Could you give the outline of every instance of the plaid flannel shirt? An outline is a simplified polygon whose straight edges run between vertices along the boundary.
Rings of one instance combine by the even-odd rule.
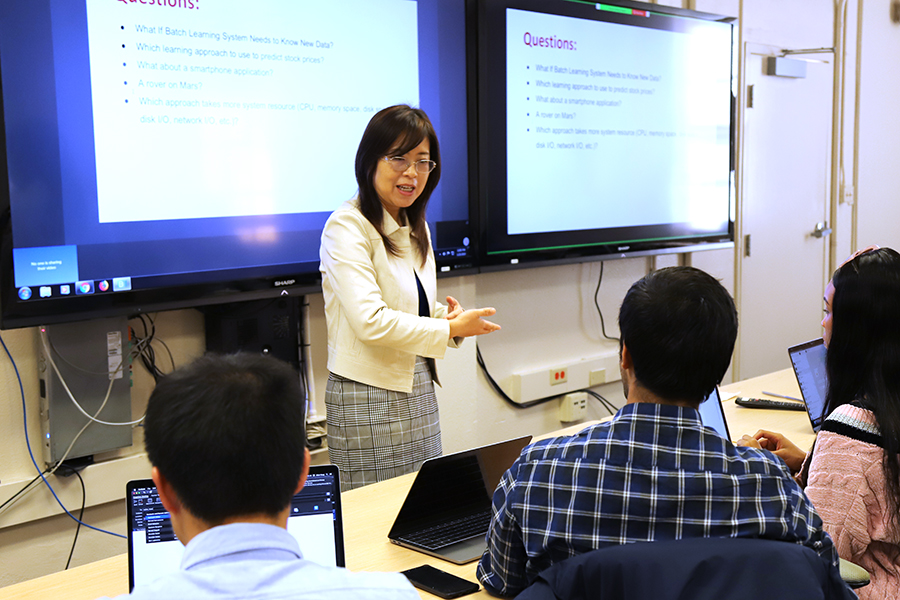
[[[782,460],[765,450],[738,447],[703,425],[696,409],[659,404],[639,403],[625,405],[611,421],[593,426],[573,436],[540,441],[525,448],[519,458],[503,476],[493,498],[493,516],[487,536],[488,547],[477,568],[478,579],[493,592],[509,596],[527,587],[543,569],[574,555],[615,544],[700,537],[754,537],[788,541],[810,546],[828,563],[837,565],[838,557],[831,539],[822,529],[822,521]]]

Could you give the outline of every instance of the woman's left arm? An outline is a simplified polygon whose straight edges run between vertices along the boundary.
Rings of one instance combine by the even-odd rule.
[[[464,310],[456,299],[451,296],[446,296],[447,306],[437,301],[435,303],[433,317],[443,319],[450,321],[460,315]],[[449,337],[448,346],[454,348],[459,348],[465,338],[459,337]]]

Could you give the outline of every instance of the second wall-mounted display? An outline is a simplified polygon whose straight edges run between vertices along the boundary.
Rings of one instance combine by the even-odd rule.
[[[568,0],[486,0],[478,4],[478,139],[480,244],[482,267],[493,268],[641,253],[694,250],[733,242],[732,182],[732,25],[729,18],[655,5],[621,2],[606,4]]]

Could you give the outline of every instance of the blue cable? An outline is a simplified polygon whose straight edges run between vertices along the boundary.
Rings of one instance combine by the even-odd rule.
[[[37,463],[31,448],[28,436],[26,409],[26,403],[23,384],[16,364],[1,335],[0,342],[13,367],[19,384],[22,403],[24,434],[27,448],[33,464],[41,478],[59,505],[68,516],[75,521],[88,528],[106,534],[126,539],[126,536],[96,527],[83,522],[69,512],[60,500]]]

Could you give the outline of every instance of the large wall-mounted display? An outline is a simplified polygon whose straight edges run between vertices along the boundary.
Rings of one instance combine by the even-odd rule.
[[[5,3],[0,8],[0,74],[4,139],[0,141],[0,223],[3,239],[0,301],[4,328],[299,293],[318,288],[318,250],[321,229],[329,213],[355,194],[354,156],[365,125],[377,109],[400,102],[423,107],[433,119],[442,145],[443,177],[427,209],[439,270],[474,268],[474,232],[469,230],[469,131],[465,0],[33,0]]]
[[[733,26],[728,18],[624,0],[606,4],[568,0],[34,0],[0,4],[0,78],[2,106],[0,165],[0,327],[7,328],[300,294],[319,290],[318,253],[321,229],[331,211],[355,194],[354,157],[362,132],[374,111],[397,102],[421,106],[433,118],[441,144],[442,177],[427,210],[439,272],[444,275],[663,252],[680,252],[728,246],[733,243]]]
[[[482,268],[505,268],[549,261],[578,260],[646,252],[685,251],[733,242],[732,167],[733,28],[729,18],[661,6],[628,2],[606,4],[569,0],[485,0],[478,7],[479,184]]]

